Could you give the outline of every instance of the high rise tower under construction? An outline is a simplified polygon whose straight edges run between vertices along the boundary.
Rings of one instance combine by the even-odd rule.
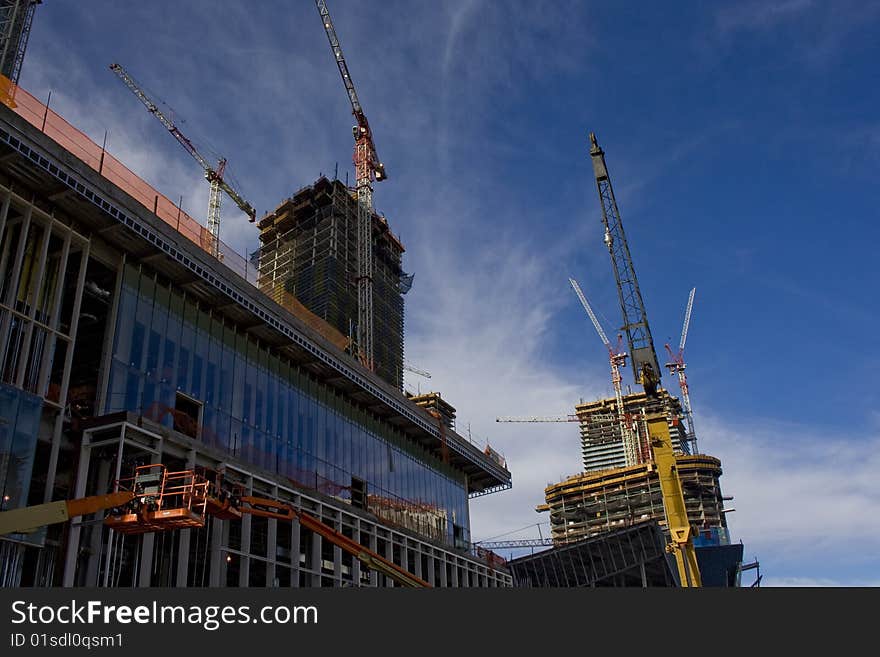
[[[343,182],[321,176],[313,185],[303,187],[259,222],[261,247],[257,253],[260,289],[281,304],[298,302],[352,340],[358,315],[357,276],[357,199]],[[376,373],[397,388],[402,389],[404,304],[402,295],[408,291],[412,278],[404,273],[401,264],[404,247],[391,231],[384,217],[374,213],[372,230],[374,307],[374,360]],[[355,345],[351,344],[349,349],[356,353]]]

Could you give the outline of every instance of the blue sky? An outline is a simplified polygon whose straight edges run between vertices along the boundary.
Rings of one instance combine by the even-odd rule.
[[[677,341],[688,290],[698,287],[686,358],[701,448],[722,459],[724,493],[735,497],[730,529],[772,584],[880,585],[880,504],[874,486],[880,462],[880,401],[874,375],[880,365],[876,345],[880,187],[880,40],[880,3],[779,0],[720,4],[456,2],[333,2],[330,10],[390,180],[376,186],[375,201],[408,248],[404,267],[417,275],[407,301],[407,359],[432,373],[432,379],[408,378],[407,387],[439,390],[459,411],[459,430],[504,452],[514,476],[514,489],[472,502],[473,539],[536,537],[543,487],[580,469],[577,425],[498,425],[496,415],[571,413],[575,401],[611,393],[604,351],[566,280],[576,277],[610,331],[620,323],[612,270],[602,239],[600,211],[588,155],[587,132],[595,131],[606,155],[657,346]],[[197,166],[106,68],[115,61],[176,110],[188,137],[226,156],[244,195],[262,215],[321,172],[350,171],[352,115],[313,3],[212,1],[131,3],[55,1],[38,6],[20,83],[42,99],[51,89],[53,108],[100,141],[108,129],[108,150],[198,218],[207,212],[207,188]],[[226,200],[222,238],[244,253],[257,247],[256,229]]]

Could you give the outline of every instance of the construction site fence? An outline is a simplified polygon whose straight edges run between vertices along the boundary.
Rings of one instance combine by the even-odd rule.
[[[250,261],[224,242],[215,240],[205,226],[182,210],[179,204],[166,197],[107,152],[104,147],[97,144],[44,103],[0,74],[0,99],[18,115],[131,197],[150,212],[170,226],[205,252],[208,256],[216,258],[244,279],[256,287],[258,280],[258,271]]]

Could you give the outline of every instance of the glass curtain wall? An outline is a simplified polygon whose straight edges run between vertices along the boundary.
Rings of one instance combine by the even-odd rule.
[[[286,361],[277,358],[256,341],[175,290],[156,282],[152,275],[127,264],[122,285],[114,339],[106,412],[125,410],[138,412],[172,429],[179,420],[182,395],[187,401],[186,409],[199,408],[198,437],[205,444],[220,448],[256,466],[283,475],[297,484],[351,501],[353,477],[366,483],[366,507],[376,515],[437,540],[452,544],[454,524],[469,533],[467,498],[463,475],[409,441],[401,434],[351,404]]]

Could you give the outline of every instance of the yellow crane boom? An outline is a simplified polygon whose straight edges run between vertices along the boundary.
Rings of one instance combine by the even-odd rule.
[[[678,474],[666,417],[663,413],[649,414],[646,419],[654,463],[657,469],[667,523],[671,541],[667,548],[675,557],[679,575],[680,585],[684,587],[698,587],[702,586],[693,539],[693,532],[688,517],[681,484]]]

